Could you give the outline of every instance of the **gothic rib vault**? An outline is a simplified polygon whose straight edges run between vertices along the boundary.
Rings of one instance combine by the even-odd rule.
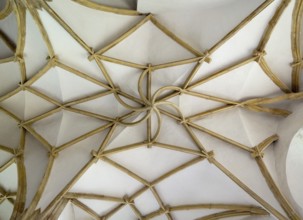
[[[185,4],[178,0],[163,0],[160,4],[155,1],[55,0],[5,0],[0,3],[0,219],[152,219],[156,220],[223,219],[302,219],[303,210],[283,189],[275,164],[275,142],[279,140],[276,126],[292,113],[292,106],[302,103],[303,96],[301,75],[302,61],[300,32],[301,28],[303,0],[256,0],[252,1],[234,0],[201,1],[189,0]]]

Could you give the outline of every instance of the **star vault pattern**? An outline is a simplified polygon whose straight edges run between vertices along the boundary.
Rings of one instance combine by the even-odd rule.
[[[22,1],[8,0],[0,16],[4,24],[10,15],[15,17],[18,34],[13,39],[2,25],[0,35],[7,51],[0,61],[1,69],[0,78],[10,81],[1,83],[0,100],[1,134],[8,138],[0,140],[1,159],[0,173],[6,173],[0,183],[0,206],[9,207],[12,219],[56,219],[65,218],[72,209],[76,219],[183,219],[177,213],[185,212],[192,213],[195,219],[217,219],[242,216],[272,216],[278,219],[301,219],[281,192],[266,160],[266,151],[279,137],[274,133],[258,141],[254,140],[249,143],[241,133],[243,123],[253,118],[260,123],[266,117],[274,128],[276,118],[287,117],[291,112],[280,103],[302,100],[303,95],[300,89],[301,56],[299,46],[299,26],[302,9],[302,1],[265,1],[219,41],[203,53],[180,38],[155,15],[140,13],[132,10],[115,8],[89,1],[75,0],[65,4],[58,1]],[[101,48],[97,43],[91,45],[76,31],[59,10],[60,3],[106,15],[128,20],[129,25],[121,31],[115,29],[116,37],[105,40]],[[292,88],[273,72],[266,59],[266,47],[283,12],[293,4],[293,53],[292,74]],[[269,23],[262,32],[260,39],[249,57],[244,57],[204,73],[204,68],[216,61],[216,53],[242,31],[270,8],[274,16],[268,16]],[[247,181],[237,176],[221,159],[220,152],[227,147],[251,169],[255,170],[264,190],[272,193],[269,199],[255,190]],[[47,52],[45,57],[37,59],[39,69],[30,65],[32,57],[26,51],[34,51],[35,42],[31,42],[29,26],[35,30]],[[197,187],[200,183],[225,192],[220,201],[205,196],[204,192],[212,189]],[[42,160],[34,156],[34,152],[49,158],[39,167],[33,167]],[[231,200],[233,194],[244,197],[243,201]],[[30,174],[30,169],[40,170],[40,177]],[[226,124],[234,124],[228,133],[223,129]],[[225,89],[220,89],[219,79],[225,81]],[[241,76],[249,72],[253,77],[241,79]],[[230,163],[237,163],[234,158],[229,158]],[[68,52],[64,45],[72,45]],[[10,181],[3,179],[10,175]],[[69,52],[75,57],[67,57]],[[266,91],[254,93],[258,89]],[[173,186],[174,193],[168,191]]]

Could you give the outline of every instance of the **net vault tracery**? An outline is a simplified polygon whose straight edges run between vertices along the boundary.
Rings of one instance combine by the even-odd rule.
[[[88,8],[100,12],[135,18],[134,24],[101,48],[94,48],[82,39],[54,8],[60,1],[7,0],[4,8],[0,13],[0,19],[2,23],[11,16],[15,16],[18,32],[15,40],[4,30],[0,29],[0,38],[9,51],[0,60],[0,65],[16,65],[19,77],[9,85],[0,89],[0,102],[1,120],[6,121],[18,130],[16,147],[0,142],[0,150],[7,159],[0,166],[0,173],[15,166],[17,181],[16,191],[8,191],[0,184],[0,206],[6,202],[10,203],[12,208],[11,219],[58,219],[68,206],[77,207],[93,219],[112,219],[127,207],[135,219],[178,219],[175,213],[182,211],[211,210],[195,219],[218,219],[243,216],[272,216],[278,219],[302,219],[285,197],[276,182],[266,161],[266,152],[279,137],[274,133],[253,146],[216,131],[203,124],[204,119],[229,112],[242,111],[277,119],[288,116],[291,112],[280,105],[286,101],[293,102],[303,99],[303,94],[300,90],[300,81],[302,58],[300,47],[300,31],[302,16],[302,0],[295,1],[292,16],[292,30],[291,37],[293,58],[292,73],[287,73],[291,79],[291,88],[276,74],[266,60],[267,53],[266,47],[279,20],[292,1],[281,1],[274,11],[259,41],[249,57],[244,57],[204,76],[199,71],[214,60],[213,55],[224,45],[263,12],[277,2],[272,0],[265,1],[219,41],[207,50],[202,52],[190,46],[190,42],[185,42],[159,20],[156,15],[140,13],[134,10],[114,8],[90,1],[74,0],[70,2],[78,7]],[[179,173],[196,166],[210,166],[228,179],[233,185],[249,195],[257,204],[226,202],[221,203],[210,202],[171,204],[166,201],[162,183]],[[168,58],[166,62],[152,63],[135,62],[131,59],[124,59],[119,58],[120,47],[124,42],[131,43],[131,37],[147,26],[176,48],[182,59]],[[275,92],[265,96],[250,96],[231,99],[226,96],[203,92],[202,87],[208,83],[230,75],[249,65],[254,65],[260,75]],[[250,187],[217,158],[217,149],[206,143],[205,137],[216,140],[230,148],[246,156],[255,164],[265,183],[264,187],[271,191],[280,209]],[[127,152],[134,152],[140,149],[151,151],[157,149],[189,156],[183,161],[178,161],[174,167],[169,166],[154,178],[146,178],[129,167],[118,162],[115,156]],[[132,193],[119,196],[112,194],[81,191],[80,182],[89,185],[93,180],[85,177],[96,167],[109,167],[125,175],[137,184]],[[47,190],[55,180],[54,168],[59,160],[65,161],[66,154],[84,141],[96,136],[100,137],[98,145],[83,148],[89,158],[80,169],[74,171],[75,175],[65,183],[49,202],[43,199]],[[101,76],[92,75],[66,62],[66,58],[57,54],[55,38],[49,25],[50,21],[54,22],[86,52],[85,62],[93,63]],[[25,160],[31,152],[26,147],[32,138],[48,156],[48,161],[37,189],[32,199],[28,201],[27,191],[29,187]],[[35,74],[29,74],[27,64],[32,57],[26,57],[27,21],[31,16],[48,52],[45,62]],[[81,125],[77,128],[79,132],[66,138],[62,137],[53,142],[51,126],[52,117],[61,117],[61,126],[67,121],[66,117],[92,122],[91,127],[80,129]],[[144,134],[139,141],[121,141],[113,147],[116,140],[125,129],[133,129]],[[155,202],[156,209],[145,211],[138,206],[138,201],[144,193],[149,193]],[[191,107],[181,103],[186,98],[206,103],[204,109],[188,114],[186,109]],[[101,214],[86,200],[113,202],[112,206]],[[168,141],[175,139],[178,131],[185,139],[190,141],[193,147]],[[165,72],[177,73],[162,86],[158,78]],[[54,74],[59,83],[52,87],[47,82]],[[90,103],[99,101],[104,107],[104,112],[100,111]],[[66,90],[64,82],[72,84],[78,79],[79,83]],[[109,102],[115,103],[116,108],[106,108]],[[61,100],[55,93],[56,88],[61,91]],[[168,132],[172,137],[163,138],[163,132]],[[130,71],[134,79],[123,76]],[[58,129],[57,136],[68,131]],[[179,73],[171,68],[185,68]],[[22,109],[14,103],[23,101]],[[81,90],[82,82],[87,90]],[[34,107],[27,103],[39,103]],[[123,71],[113,73],[118,68]],[[201,189],[201,194],[209,189]],[[173,129],[165,124],[169,122]],[[125,82],[115,82],[121,79]],[[1,130],[6,128],[1,125]],[[37,108],[34,112],[31,108]],[[100,174],[96,173],[95,178]]]

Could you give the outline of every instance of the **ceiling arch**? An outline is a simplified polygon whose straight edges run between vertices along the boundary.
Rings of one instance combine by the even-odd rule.
[[[185,6],[179,1],[168,11],[167,3],[159,4],[138,0],[136,11],[131,0],[122,7],[98,1],[51,1],[9,0],[0,12],[1,69],[0,110],[1,115],[0,162],[0,208],[7,210],[1,218],[22,219],[213,219],[227,218],[243,219],[247,216],[274,219],[300,219],[303,212],[292,205],[279,187],[277,172],[275,168],[273,143],[278,141],[277,128],[280,121],[292,113],[286,101],[295,104],[303,99],[301,87],[301,41],[302,0],[280,1],[276,0],[256,1],[245,4],[241,1],[230,1],[228,5],[222,1],[202,2],[192,1]],[[286,43],[277,43],[281,36]],[[275,57],[280,61],[275,64]]]

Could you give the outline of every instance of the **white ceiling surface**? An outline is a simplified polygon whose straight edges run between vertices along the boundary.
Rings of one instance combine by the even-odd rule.
[[[13,42],[17,42],[17,22],[14,14],[12,13],[3,20],[6,22],[0,22],[0,26],[2,31],[4,31]]]
[[[178,1],[172,5],[170,0],[158,1],[138,0],[138,12],[153,12],[156,18],[184,40],[201,51],[206,51],[260,4],[262,1],[219,0],[197,1]],[[200,203],[236,203],[255,205],[260,205],[206,159],[162,181],[155,186],[165,204],[174,205]],[[84,41],[96,51],[109,43],[139,21],[143,17],[119,15],[97,11],[79,5],[71,1],[52,0],[49,4],[70,26]],[[166,36],[149,21],[124,41],[107,51],[105,55],[132,62],[143,64],[159,64],[194,57],[191,53]],[[197,124],[248,146],[252,147],[275,133],[279,118],[270,115],[257,113],[238,108],[197,120]],[[257,63],[250,63],[193,89],[199,92],[238,101],[254,97],[277,95],[281,94],[280,90],[265,74]],[[265,200],[280,212],[284,213],[272,194],[253,159],[249,154],[197,130],[193,131],[207,150],[214,150],[216,159]],[[211,56],[213,62],[203,64],[194,80],[211,74],[241,59],[249,57],[256,48],[266,26],[280,2],[275,1]],[[48,182],[37,207],[43,210],[64,187],[91,158],[91,151],[98,149],[109,129],[88,138],[62,151],[56,159]],[[150,149],[145,146],[111,155],[107,157],[120,164],[148,181],[152,181],[181,164],[191,160],[195,156],[154,146]],[[91,166],[70,190],[71,192],[94,193],[121,197],[130,196],[145,185],[106,162],[100,161]],[[104,121],[99,120],[67,111],[61,111],[33,124],[33,128],[53,146],[58,147],[77,137],[104,125]],[[60,62],[79,70],[101,81],[106,82],[95,62],[88,61],[89,54],[47,13],[42,10],[39,14],[50,38]],[[85,80],[68,71],[56,67],[51,69],[31,86],[59,102],[63,103],[107,90],[101,86]],[[289,26],[294,1],[293,0],[278,24],[266,49],[268,55],[265,59],[286,84],[290,84],[290,75],[284,74],[291,71],[288,65],[291,61],[290,40],[284,33],[290,33]],[[47,151],[29,133],[26,137],[25,158],[28,184],[26,206],[28,207],[33,198],[47,166]],[[50,103],[27,91],[21,91],[0,104],[25,121],[54,108],[54,104]],[[27,13],[27,34],[25,52],[27,76],[31,77],[46,64],[47,50],[31,16]],[[137,83],[140,70],[104,61],[105,66],[116,85],[126,92],[139,98]],[[182,126],[170,118],[162,116],[163,122],[158,142],[180,146],[191,149],[198,149]],[[169,85],[182,85],[194,64],[188,64],[154,71],[152,93],[161,87]],[[114,99],[113,94],[94,100],[85,102],[72,107],[112,117],[121,116],[128,111]],[[146,140],[146,123],[131,127],[119,126],[108,146],[107,150]],[[223,105],[221,103],[197,98],[184,94],[173,100],[187,116]],[[20,80],[15,62],[1,64],[0,96],[12,90]],[[0,145],[18,146],[19,133],[17,124],[0,112],[1,124],[5,123],[5,129],[0,129]],[[160,208],[151,191],[147,191],[135,199],[136,206],[144,216]],[[90,219],[91,217],[69,201],[59,219]],[[94,210],[101,216],[118,205],[118,203],[87,200],[79,200]],[[214,209],[202,211],[181,211],[173,213],[174,219],[189,220],[213,213]],[[130,206],[126,206],[109,219],[137,219]],[[15,187],[17,175],[15,166],[0,174],[0,184],[2,185],[7,174],[13,183],[7,187]],[[269,148],[266,152],[265,162],[276,180],[273,149]],[[114,3],[108,1],[106,3],[133,9],[134,2],[118,1]],[[0,162],[8,160],[9,156],[1,153]],[[2,52],[2,47],[0,42],[1,56],[7,55],[9,51]],[[166,219],[165,214],[152,219]],[[278,62],[274,59],[274,54],[279,54]],[[270,216],[261,219],[276,219]],[[152,122],[157,121],[153,115]],[[241,219],[256,219],[242,217]],[[0,214],[1,218],[8,218]]]
[[[265,49],[267,53],[265,59],[270,66],[273,72],[275,72],[280,79],[288,86],[292,85],[291,84],[291,78],[287,76],[286,72],[291,72],[291,65],[290,65],[293,61],[292,59],[291,42],[289,39],[289,34],[291,31],[291,27],[292,13],[295,5],[295,1],[290,1],[289,5],[286,9],[282,15],[280,19],[280,24],[273,31],[273,33]],[[279,45],[278,47],[275,45]],[[279,56],[275,55],[279,54]]]
[[[41,36],[40,37],[39,29],[37,28],[33,18],[27,10],[26,15],[26,32],[27,36],[25,40],[24,58],[27,65],[26,66],[26,71],[27,77],[31,77],[39,71],[42,67],[46,65],[47,61],[48,51],[47,53],[47,48]],[[31,48],[35,48],[34,50]]]
[[[156,14],[165,13],[173,11],[178,11],[176,12],[191,10],[194,8],[206,9],[210,9],[220,7],[224,7],[228,5],[238,1],[239,3],[239,0],[206,0],[202,1],[196,0],[192,0],[185,2],[181,0],[175,0],[173,5],[169,0],[157,1],[139,0],[137,6],[137,10],[141,12],[148,13],[150,12]]]
[[[0,53],[1,57],[0,58],[3,58],[8,57],[13,55],[13,53],[7,46],[3,41],[0,41],[0,47],[1,55]]]
[[[200,51],[204,51],[208,49],[221,39],[226,34],[264,1],[261,0],[245,2],[240,0],[232,0],[224,1],[220,0],[212,1],[209,0],[203,1],[194,0],[190,3],[179,0],[172,5],[169,0],[163,1],[152,1],[144,0],[138,2],[138,10],[140,11],[153,13],[166,26],[178,36]],[[204,5],[215,6],[215,10],[210,9]],[[267,17],[271,17],[272,13],[265,13]],[[279,1],[275,1],[273,4],[277,6]],[[251,44],[246,40],[247,46],[248,48]],[[233,57],[234,53],[229,56],[224,57],[226,58]],[[251,34],[247,34],[247,37],[251,38]],[[245,43],[240,41],[239,40],[238,44]],[[253,31],[262,31],[257,29],[256,29]],[[262,23],[258,25],[267,25]],[[256,38],[254,42],[259,41]],[[163,7],[166,12],[162,11]],[[185,7],[185,11],[181,9]]]
[[[289,152],[288,152],[286,164],[287,181],[290,187],[291,192],[294,198],[298,204],[302,207],[303,207],[303,199],[300,195],[303,193],[300,182],[302,182],[303,178],[302,172],[298,170],[298,169],[302,167],[303,156],[303,130],[301,127],[294,136],[290,144]],[[297,170],[298,174],[294,174]]]
[[[2,112],[0,112],[0,145],[12,148],[17,149],[19,145],[19,140],[20,136],[19,132],[19,128],[16,122],[11,118]],[[14,89],[20,80],[20,76],[18,64],[13,62],[9,62],[0,64],[0,96],[4,95]],[[17,165],[14,162],[5,169],[0,172],[0,185],[1,191],[3,190],[8,193],[12,193],[17,191],[18,183]],[[16,20],[14,15],[11,15],[4,19],[6,20],[0,22],[0,29],[5,33],[15,42],[17,38],[17,25]],[[14,206],[9,200],[5,199],[6,200],[1,201],[0,210],[0,219],[9,219],[13,211]],[[1,39],[0,42],[0,59],[1,59],[13,56],[15,54],[6,45]],[[6,164],[13,159],[14,159],[14,155],[10,153],[0,150],[0,167]],[[2,9],[4,6],[5,1],[1,1],[0,9]],[[15,200],[15,197],[12,198]]]

